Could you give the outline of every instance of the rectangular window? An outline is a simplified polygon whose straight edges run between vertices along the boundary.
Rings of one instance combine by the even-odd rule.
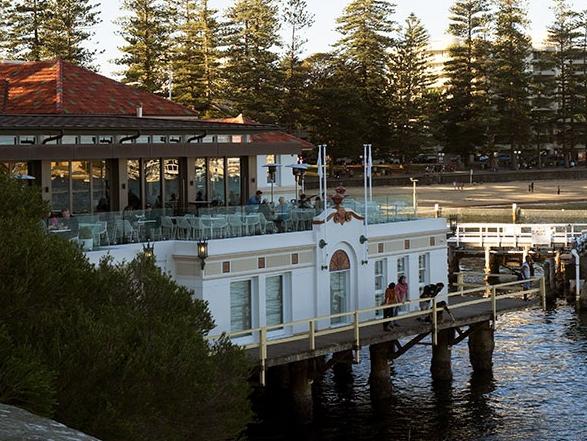
[[[230,143],[231,141],[231,136],[229,135],[217,135],[217,142],[220,143]]]
[[[164,159],[164,170],[163,170],[165,190],[165,197],[166,207],[176,210],[178,207],[180,191],[179,184],[180,184],[179,177],[179,163],[178,159]]]
[[[375,305],[380,306],[383,302],[384,295],[386,287],[385,279],[386,259],[380,260],[375,260]],[[377,311],[376,315],[378,316],[382,315],[382,311]]]
[[[142,135],[137,138],[136,137],[135,143],[140,144],[146,144],[150,143],[150,136],[146,135]]]
[[[348,287],[349,289],[349,275],[350,271],[346,270],[345,271],[331,272],[330,275],[330,311],[332,315],[348,312],[349,306]],[[338,317],[331,318],[331,324],[334,325],[345,323],[349,320],[348,316],[344,316]]]
[[[150,203],[153,208],[158,209],[163,208],[163,204],[161,198],[161,161],[158,159],[152,159],[144,161],[145,190],[145,197],[146,203]]]
[[[283,276],[277,276],[267,277],[266,282],[266,320],[267,326],[282,324],[284,320],[283,282]]]
[[[2,135],[1,137],[0,135],[0,145],[15,145],[16,143],[16,136],[6,136]]]
[[[71,164],[72,208],[73,214],[89,213],[91,209],[90,202],[90,161],[72,161]]]
[[[134,209],[140,209],[142,206],[141,183],[141,173],[140,160],[128,160],[127,163],[128,187],[128,205]]]
[[[182,136],[180,135],[170,135],[169,138],[169,142],[172,143],[181,143],[182,141]]]
[[[241,281],[230,282],[230,305],[231,331],[236,332],[246,330],[252,328],[252,297],[251,280],[245,280]]]
[[[202,138],[202,142],[205,143],[211,143],[215,142],[215,135],[206,135],[206,136]]]
[[[420,290],[421,291],[425,285],[429,283],[429,254],[422,254],[418,256],[418,279]]]
[[[212,204],[216,206],[225,205],[225,179],[224,158],[209,158],[209,168],[210,190],[211,194],[210,196]]]
[[[198,202],[207,201],[207,190],[206,186],[207,180],[207,171],[206,160],[203,158],[197,158],[194,163],[195,171],[195,179],[194,183],[196,192],[196,201]]]
[[[228,188],[229,193],[228,198],[228,205],[235,206],[241,205],[241,167],[240,158],[236,157],[237,158],[227,158],[227,166]]]
[[[266,155],[266,164],[275,164],[276,162],[276,155],[272,154],[270,155]],[[266,176],[266,180],[267,184],[271,184],[272,180],[267,168],[265,168]],[[277,174],[277,170],[275,176],[274,174],[275,184],[277,181],[276,177],[277,178],[276,174]]]
[[[102,135],[98,137],[98,143],[101,144],[112,144],[114,139],[113,136],[107,135]]]
[[[167,136],[163,135],[153,135],[152,138],[152,143],[166,143],[167,141]]]
[[[34,136],[19,136],[19,144],[24,144],[29,145],[36,144],[36,137]]]
[[[96,144],[97,142],[97,138],[98,137],[94,136],[83,135],[79,137],[79,143],[82,144]]]
[[[398,282],[401,276],[407,276],[408,260],[408,256],[403,256],[398,258],[397,263],[397,278]]]
[[[72,144],[76,144],[78,141],[78,137],[74,135],[64,135],[61,139],[61,144],[68,144],[66,145]]]

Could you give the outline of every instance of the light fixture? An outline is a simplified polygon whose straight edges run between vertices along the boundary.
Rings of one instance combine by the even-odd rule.
[[[367,236],[361,235],[359,239],[359,242],[362,244],[366,243],[368,240]]]
[[[368,264],[368,260],[362,260],[361,263],[363,265],[367,265]]]
[[[322,238],[319,242],[319,247],[322,249],[326,247],[327,246],[327,242],[323,239]]]
[[[207,259],[208,255],[208,242],[205,240],[199,240],[197,243],[197,255],[201,262],[201,267],[202,271],[204,270],[205,266],[205,260]]]
[[[154,256],[154,244],[151,244],[150,240],[147,240],[147,243],[143,245],[143,252],[146,257],[151,258]]]
[[[450,215],[449,218],[449,227],[451,231],[453,236],[455,235],[458,227],[458,219],[457,215]]]

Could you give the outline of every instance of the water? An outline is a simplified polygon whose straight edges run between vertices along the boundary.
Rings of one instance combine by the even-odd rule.
[[[453,348],[452,358],[454,379],[450,384],[440,385],[432,383],[429,371],[431,348],[427,346],[416,346],[392,364],[393,397],[383,403],[375,404],[371,401],[368,384],[369,364],[367,348],[363,349],[361,364],[353,366],[352,382],[337,383],[331,370],[325,374],[321,383],[315,387],[315,422],[306,428],[295,427],[288,420],[263,412],[258,417],[258,421],[249,427],[246,437],[249,441],[306,440],[366,441],[371,440],[486,440],[490,441],[513,440],[587,440],[587,315],[578,316],[572,307],[560,305],[557,309],[546,312],[535,310],[508,314],[500,317],[495,335],[494,370],[491,378],[474,377],[468,361],[468,350],[466,340]]]

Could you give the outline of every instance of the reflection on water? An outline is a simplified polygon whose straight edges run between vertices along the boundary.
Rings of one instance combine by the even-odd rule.
[[[293,427],[282,417],[262,411],[257,422],[251,425],[246,436],[249,441],[298,439],[319,440],[460,440],[587,440],[587,315],[577,316],[571,307],[561,306],[546,313],[538,310],[509,314],[500,318],[496,335],[493,376],[481,377],[473,375],[469,363],[466,341],[453,348],[453,381],[448,384],[436,384],[431,380],[429,370],[431,351],[430,346],[417,346],[395,362],[392,369],[393,397],[382,403],[373,404],[370,398],[368,382],[369,364],[367,347],[363,350],[361,363],[354,366],[352,382],[346,385],[337,383],[330,370],[315,389],[315,422],[307,428]]]

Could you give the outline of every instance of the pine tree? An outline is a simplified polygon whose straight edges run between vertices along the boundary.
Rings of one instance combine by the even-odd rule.
[[[58,58],[73,63],[90,67],[98,50],[87,49],[88,40],[95,34],[90,28],[100,23],[98,4],[88,0],[49,0],[48,7],[50,12],[46,25],[46,31],[41,52],[43,58],[50,59]]]
[[[217,11],[208,7],[208,0],[181,0],[176,7],[177,20],[173,20],[179,29],[174,39],[173,62],[173,85],[172,98],[176,101],[193,108],[203,117],[213,116],[219,88],[219,45],[220,39],[219,25],[216,18]]]
[[[224,75],[226,82],[225,97],[235,113],[243,113],[252,118],[261,122],[272,123],[277,121],[275,105],[279,95],[278,86],[279,82],[278,57],[273,48],[280,46],[280,41],[278,33],[280,26],[278,18],[278,8],[273,0],[237,0],[227,13],[227,17],[229,21],[227,28]]]
[[[543,55],[542,69],[546,71],[555,72],[555,75],[546,75],[540,78],[553,100],[552,105],[556,109],[554,121],[556,140],[563,152],[565,160],[565,166],[569,166],[572,152],[577,144],[577,124],[579,111],[578,88],[578,64],[576,63],[578,56],[577,48],[580,35],[579,28],[578,14],[570,9],[566,0],[554,0],[553,10],[555,17],[553,24],[548,29],[548,35],[546,41],[546,49]]]
[[[580,98],[580,102],[579,106],[580,110],[580,117],[582,121],[581,137],[584,148],[587,150],[587,10],[585,10],[580,13],[579,21],[580,37],[578,41],[579,47],[578,53],[579,73],[580,78],[579,81],[578,94]]]
[[[394,6],[386,0],[353,0],[345,9],[342,16],[337,19],[338,26],[337,30],[342,36],[335,46],[339,54],[358,81],[355,85],[363,99],[367,112],[361,115],[362,120],[358,125],[366,128],[366,132],[362,134],[364,142],[374,143],[376,149],[380,149],[388,142],[388,119],[385,92],[387,84],[387,69],[389,58],[388,54],[393,42],[392,36],[395,26],[392,17],[394,13]]]
[[[9,0],[0,0],[0,58],[8,58],[8,36],[10,27],[9,26],[9,20],[8,16],[10,8]]]
[[[50,5],[49,0],[9,0],[9,6],[5,9],[6,25],[6,49],[9,55],[15,59],[30,60],[34,61],[42,59],[43,55],[44,40],[46,33],[46,24],[49,18]]]
[[[284,56],[282,60],[282,67],[285,89],[280,114],[280,122],[290,131],[299,127],[303,111],[304,102],[302,94],[307,72],[304,68],[301,58],[303,48],[307,41],[303,34],[304,31],[313,25],[315,16],[307,11],[307,4],[305,0],[286,0],[283,16],[284,23],[290,32],[290,36],[287,42]]]
[[[531,77],[529,70],[529,61],[531,54],[531,39],[525,32],[529,23],[526,17],[523,0],[499,0],[495,20],[496,24],[491,63],[491,77],[493,105],[497,115],[494,133],[499,144],[509,144],[513,168],[518,169],[516,150],[524,147],[530,142],[530,104],[529,97]]]
[[[118,33],[123,37],[126,43],[121,49],[124,55],[115,62],[124,67],[122,81],[126,83],[148,91],[162,93],[164,85],[168,82],[168,68],[167,51],[169,47],[169,31],[167,11],[159,0],[123,0],[122,7],[130,14],[116,21],[120,29]]]
[[[458,41],[450,49],[450,59],[446,64],[448,82],[446,124],[446,150],[460,154],[468,161],[469,156],[475,152],[476,147],[485,145],[488,136],[486,122],[490,113],[488,104],[487,83],[487,68],[486,64],[488,47],[487,30],[489,23],[489,4],[487,0],[457,0],[450,10],[450,18],[449,33]]]
[[[435,80],[434,75],[430,72],[429,36],[421,21],[412,13],[406,20],[391,56],[389,90],[391,109],[392,144],[396,149],[401,149],[404,155],[413,156],[417,153],[419,148],[429,143],[430,139],[429,125],[428,102],[430,95],[430,89]]]

